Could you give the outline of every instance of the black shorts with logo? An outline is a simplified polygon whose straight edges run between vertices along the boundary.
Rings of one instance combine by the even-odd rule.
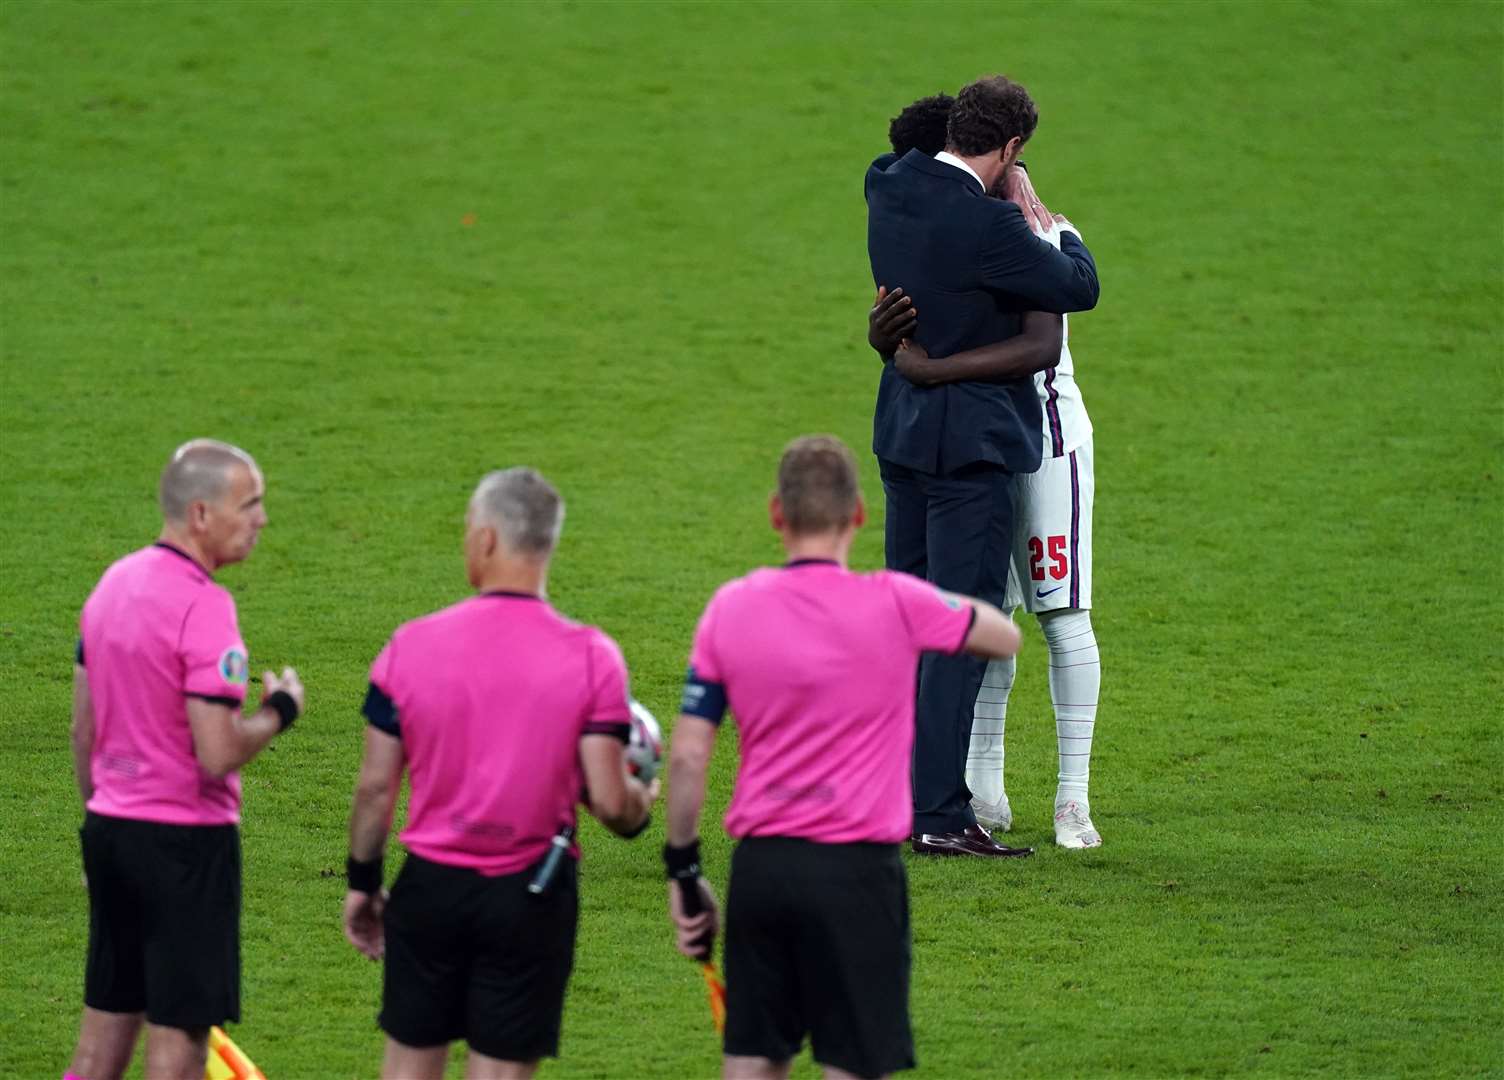
[[[494,877],[409,854],[393,887],[385,912],[385,959],[380,1027],[393,1039],[411,1047],[432,1047],[463,1038],[474,1051],[506,1061],[528,1061],[557,1055],[565,991],[572,968],[578,908],[576,863],[566,857],[546,894],[537,897],[526,891],[535,869]]]
[[[825,844],[785,837],[743,838],[733,856],[726,910],[725,953],[727,1012],[724,1053],[782,1060],[795,1056],[808,1032],[815,1061],[864,1077],[877,1077],[916,1064],[908,1011],[911,948],[906,876],[897,844]]]
[[[150,1024],[196,1030],[239,1019],[241,868],[240,839],[235,825],[203,826],[173,825],[88,814],[80,834],[90,902],[90,924],[85,981],[85,1003],[91,1008],[114,1013],[144,1012]]]

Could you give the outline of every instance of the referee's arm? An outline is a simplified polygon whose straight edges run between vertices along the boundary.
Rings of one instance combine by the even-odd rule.
[[[70,732],[76,782],[83,802],[86,806],[93,793],[91,770],[91,760],[95,730],[93,706],[86,668],[76,662],[74,670],[72,716]]]
[[[704,879],[699,864],[698,824],[705,797],[708,767],[718,727],[716,723],[700,715],[681,713],[672,732],[669,760],[669,791],[667,800],[665,862],[668,875],[668,911],[676,932],[676,946],[682,954],[702,962],[709,959],[719,922],[718,907],[714,893]]]
[[[702,717],[681,713],[674,727],[670,746],[666,819],[667,841],[670,846],[682,847],[697,841],[699,820],[705,798],[708,767],[716,739],[717,725]]]

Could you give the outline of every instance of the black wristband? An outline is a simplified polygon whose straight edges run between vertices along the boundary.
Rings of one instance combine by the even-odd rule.
[[[285,731],[297,719],[299,714],[296,702],[290,694],[282,690],[278,690],[263,698],[261,708],[271,708],[279,714],[280,731]]]
[[[692,880],[701,876],[699,840],[697,839],[681,847],[665,844],[663,855],[666,871],[666,877],[670,880]]]
[[[349,890],[372,894],[379,893],[383,885],[383,857],[379,855],[373,859],[365,862],[358,861],[352,856],[347,856],[346,873]]]

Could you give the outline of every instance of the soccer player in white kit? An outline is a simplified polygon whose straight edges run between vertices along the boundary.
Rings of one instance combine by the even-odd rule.
[[[1090,617],[1092,561],[1091,526],[1094,490],[1093,431],[1074,373],[1066,317],[1027,312],[1020,335],[999,344],[943,358],[930,358],[908,339],[893,354],[902,375],[926,385],[1032,370],[1043,411],[1043,461],[1038,472],[1015,476],[1015,529],[1004,611],[1011,614],[1020,605],[1038,617],[1048,646],[1051,695],[1056,721],[1059,764],[1054,814],[1055,843],[1070,850],[1101,846],[1102,838],[1090,818],[1089,767],[1100,686],[1100,657]],[[1007,706],[1017,667],[1014,658],[990,661],[975,704],[966,771],[974,812],[984,824],[1008,832],[1013,815],[1004,784],[1004,736]],[[949,101],[942,95],[916,102],[893,120],[889,133],[896,154],[915,146],[932,153],[926,141],[941,137]],[[883,354],[889,341],[912,334],[917,315],[899,291],[882,293],[871,313],[869,341]],[[1058,247],[1061,222],[1044,208],[1023,168],[1009,171],[1001,195],[1019,204],[1036,232]]]
[[[1068,339],[1068,316],[1063,316],[1059,364],[1034,376],[1044,412],[1044,457],[1039,471],[1015,477],[1016,524],[1004,611],[1011,613],[1020,605],[1038,617],[1048,648],[1051,697],[1056,721],[1059,767],[1054,810],[1055,839],[1058,846],[1075,849],[1101,846],[1102,837],[1089,818],[1089,767],[1100,686],[1100,654],[1090,617],[1092,570],[1092,515],[1094,492],[1093,431],[1075,375]],[[1014,658],[989,662],[974,710],[966,773],[975,812],[982,821],[1008,832],[1013,816],[1004,785],[1004,734],[1007,706],[1016,671]],[[1058,245],[1058,226],[1045,235]]]

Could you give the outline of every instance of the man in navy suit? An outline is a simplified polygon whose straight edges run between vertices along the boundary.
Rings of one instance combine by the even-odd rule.
[[[885,154],[867,172],[868,244],[874,280],[881,287],[903,287],[914,308],[924,313],[914,337],[932,357],[944,357],[1017,336],[1024,310],[1064,313],[1092,309],[1098,298],[1098,282],[1093,258],[1067,221],[1059,251],[1033,234],[1019,206],[986,195],[1002,183],[1037,124],[1037,110],[1024,88],[998,75],[964,87],[951,108],[945,149],[932,158],[917,148],[896,160]],[[999,603],[1003,600],[1013,524],[1010,475],[1037,471],[1041,460],[1041,411],[1031,376],[916,386],[885,361],[876,402],[873,443],[886,494],[886,560],[889,567],[924,577],[941,588]],[[985,665],[971,658],[929,655],[920,668],[915,751],[913,851],[931,854],[1028,855],[998,843],[976,822],[964,776],[973,711]]]

